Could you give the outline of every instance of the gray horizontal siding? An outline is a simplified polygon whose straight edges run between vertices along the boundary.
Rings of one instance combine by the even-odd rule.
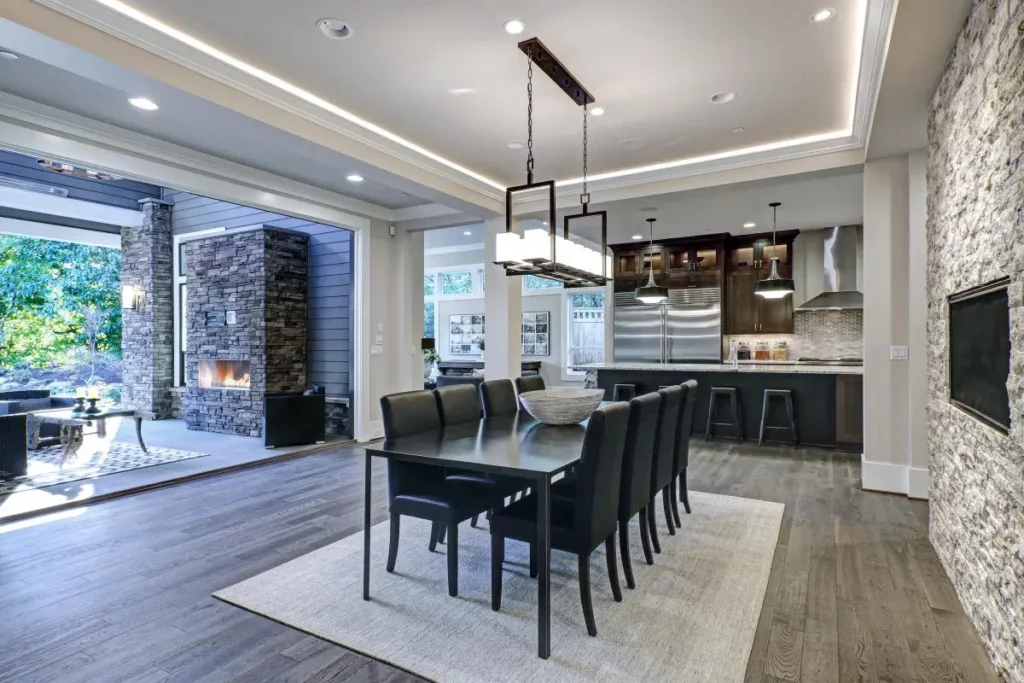
[[[346,230],[237,205],[188,193],[167,190],[164,198],[173,202],[172,221],[173,233],[178,234],[223,227],[228,229],[256,225],[263,225],[300,231],[309,235],[309,377],[311,383],[325,386],[329,395],[343,396],[351,393],[352,321],[352,233]]]
[[[39,165],[36,158],[7,151],[0,151],[0,176],[4,176],[33,182],[52,187],[58,187],[67,190],[69,198],[135,210],[139,210],[139,200],[147,198],[159,198],[161,194],[161,187],[125,179],[109,181],[83,178],[47,171]]]

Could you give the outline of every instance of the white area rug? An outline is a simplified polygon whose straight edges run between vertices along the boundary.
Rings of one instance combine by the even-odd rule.
[[[635,524],[630,542],[637,589],[630,592],[623,583],[624,602],[613,602],[602,548],[592,556],[592,586],[598,637],[587,636],[579,600],[575,555],[552,552],[552,655],[548,661],[537,658],[537,583],[528,577],[528,552],[525,544],[507,541],[502,611],[490,610],[490,538],[486,528],[460,527],[460,596],[447,596],[445,553],[427,551],[429,523],[404,517],[396,573],[385,572],[389,528],[386,522],[372,528],[371,602],[362,601],[362,532],[214,594],[218,598],[440,683],[634,682],[739,683],[743,678],[768,581],[784,508],[783,504],[692,492],[693,515],[684,515],[682,529],[673,538],[661,533],[662,552],[651,567],[644,563]]]
[[[205,456],[209,454],[182,450],[149,446],[146,453],[135,443],[112,441],[87,436],[78,453],[70,457],[62,468],[60,463],[64,450],[62,446],[56,445],[28,451],[27,476],[0,480],[0,495],[94,478],[106,475]]]

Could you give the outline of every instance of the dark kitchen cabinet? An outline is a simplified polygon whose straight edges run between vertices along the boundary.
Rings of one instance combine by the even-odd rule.
[[[775,334],[791,334],[794,330],[794,304],[792,295],[779,299],[766,299],[755,296],[758,301],[757,324],[757,332]],[[787,266],[778,266],[779,274],[783,277],[790,277],[791,267]],[[762,268],[757,271],[758,279],[766,279],[770,274],[770,268]]]
[[[836,375],[836,443],[841,448],[857,450],[863,443],[863,377],[859,375],[841,375]]]
[[[726,320],[726,332],[730,334],[753,334],[758,332],[758,302],[754,290],[758,275],[757,269],[745,269],[731,271],[727,279],[726,304],[727,313]]]

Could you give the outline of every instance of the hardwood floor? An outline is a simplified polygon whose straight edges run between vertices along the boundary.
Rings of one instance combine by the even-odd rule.
[[[395,683],[421,680],[409,674],[215,600],[210,593],[361,530],[362,452],[347,448],[153,491],[0,528],[0,681],[71,683],[79,681],[220,683],[232,681]],[[692,489],[783,502],[788,505],[745,681],[771,683],[996,681],[983,651],[927,539],[927,503],[859,491],[859,461],[846,455],[811,449],[798,450],[694,441],[690,480]],[[376,501],[384,501],[384,468],[376,472]],[[377,505],[375,519],[386,518],[384,505]]]

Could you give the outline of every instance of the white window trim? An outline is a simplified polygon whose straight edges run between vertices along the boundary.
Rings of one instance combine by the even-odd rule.
[[[561,306],[562,310],[563,332],[562,348],[563,358],[560,369],[562,382],[584,382],[586,377],[586,372],[574,372],[569,369],[571,330],[572,319],[568,304],[570,295],[580,294],[599,293],[604,295],[604,308],[606,332],[605,337],[607,339],[607,328],[610,320],[609,313],[610,299],[607,287],[588,287],[557,290],[562,292]],[[608,350],[606,342],[604,352],[607,359]]]

